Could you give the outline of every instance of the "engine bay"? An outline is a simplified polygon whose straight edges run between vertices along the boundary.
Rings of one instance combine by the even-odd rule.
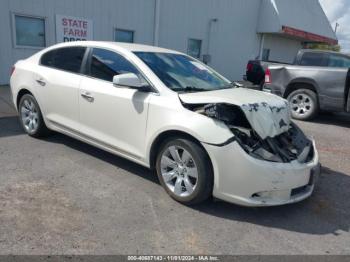
[[[216,104],[188,105],[187,103],[186,108],[214,119],[224,122],[234,135],[237,142],[248,154],[258,159],[274,162],[287,163],[297,160],[300,163],[310,162],[313,157],[313,146],[312,141],[307,138],[300,128],[292,122],[290,123],[287,131],[273,137],[267,137],[263,140],[256,131],[252,127],[243,111],[239,106],[226,104]]]

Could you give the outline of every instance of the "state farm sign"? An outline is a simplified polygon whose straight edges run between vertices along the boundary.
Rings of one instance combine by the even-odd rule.
[[[93,21],[81,18],[67,16],[61,15],[56,15],[56,41],[59,42],[80,41],[93,40]]]

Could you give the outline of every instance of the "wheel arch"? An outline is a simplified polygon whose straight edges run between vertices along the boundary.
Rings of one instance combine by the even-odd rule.
[[[318,89],[316,83],[314,83],[314,81],[307,79],[297,79],[288,84],[288,85],[283,95],[283,98],[287,98],[291,93],[299,89],[307,89],[312,91],[316,93],[316,94],[318,98]]]
[[[17,94],[16,101],[16,107],[18,111],[18,109],[19,103],[21,99],[25,94],[29,94],[33,96],[34,96],[32,92],[25,88],[22,88],[22,90],[21,88]]]
[[[153,141],[150,147],[149,156],[149,161],[150,167],[151,169],[155,169],[156,160],[157,158],[157,154],[162,144],[167,140],[171,138],[182,138],[187,139],[199,145],[204,151],[207,155],[209,160],[210,160],[210,165],[213,171],[213,165],[210,156],[206,150],[198,139],[192,135],[184,131],[178,130],[166,130],[157,135],[155,139]]]

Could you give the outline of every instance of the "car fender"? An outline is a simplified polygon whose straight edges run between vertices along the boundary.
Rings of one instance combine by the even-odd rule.
[[[41,110],[43,111],[41,100],[41,97],[36,87],[37,85],[33,77],[34,72],[31,68],[30,65],[27,65],[26,61],[18,61],[15,66],[15,70],[10,80],[10,84],[12,95],[14,105],[16,109],[17,110],[18,110],[17,105],[18,94],[23,90],[27,90],[28,91],[34,96],[37,101],[39,105]]]
[[[222,122],[184,108],[182,104],[177,96],[170,96],[166,98],[163,96],[160,100],[160,97],[154,96],[151,100],[149,110],[146,134],[146,159],[149,159],[153,143],[163,132],[176,131],[187,134],[202,143],[213,144],[215,145],[224,143],[234,136],[228,127]]]

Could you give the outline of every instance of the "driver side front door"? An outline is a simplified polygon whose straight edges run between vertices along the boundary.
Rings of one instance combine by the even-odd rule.
[[[134,73],[138,75],[141,73],[124,57],[113,51],[93,47],[88,64],[87,75],[82,77],[79,93],[79,105],[81,129],[81,133],[89,140],[126,157],[138,160],[142,160],[144,156],[145,146],[145,137],[149,100],[153,93],[142,92],[127,87],[115,86],[112,82],[113,76],[124,73]]]

